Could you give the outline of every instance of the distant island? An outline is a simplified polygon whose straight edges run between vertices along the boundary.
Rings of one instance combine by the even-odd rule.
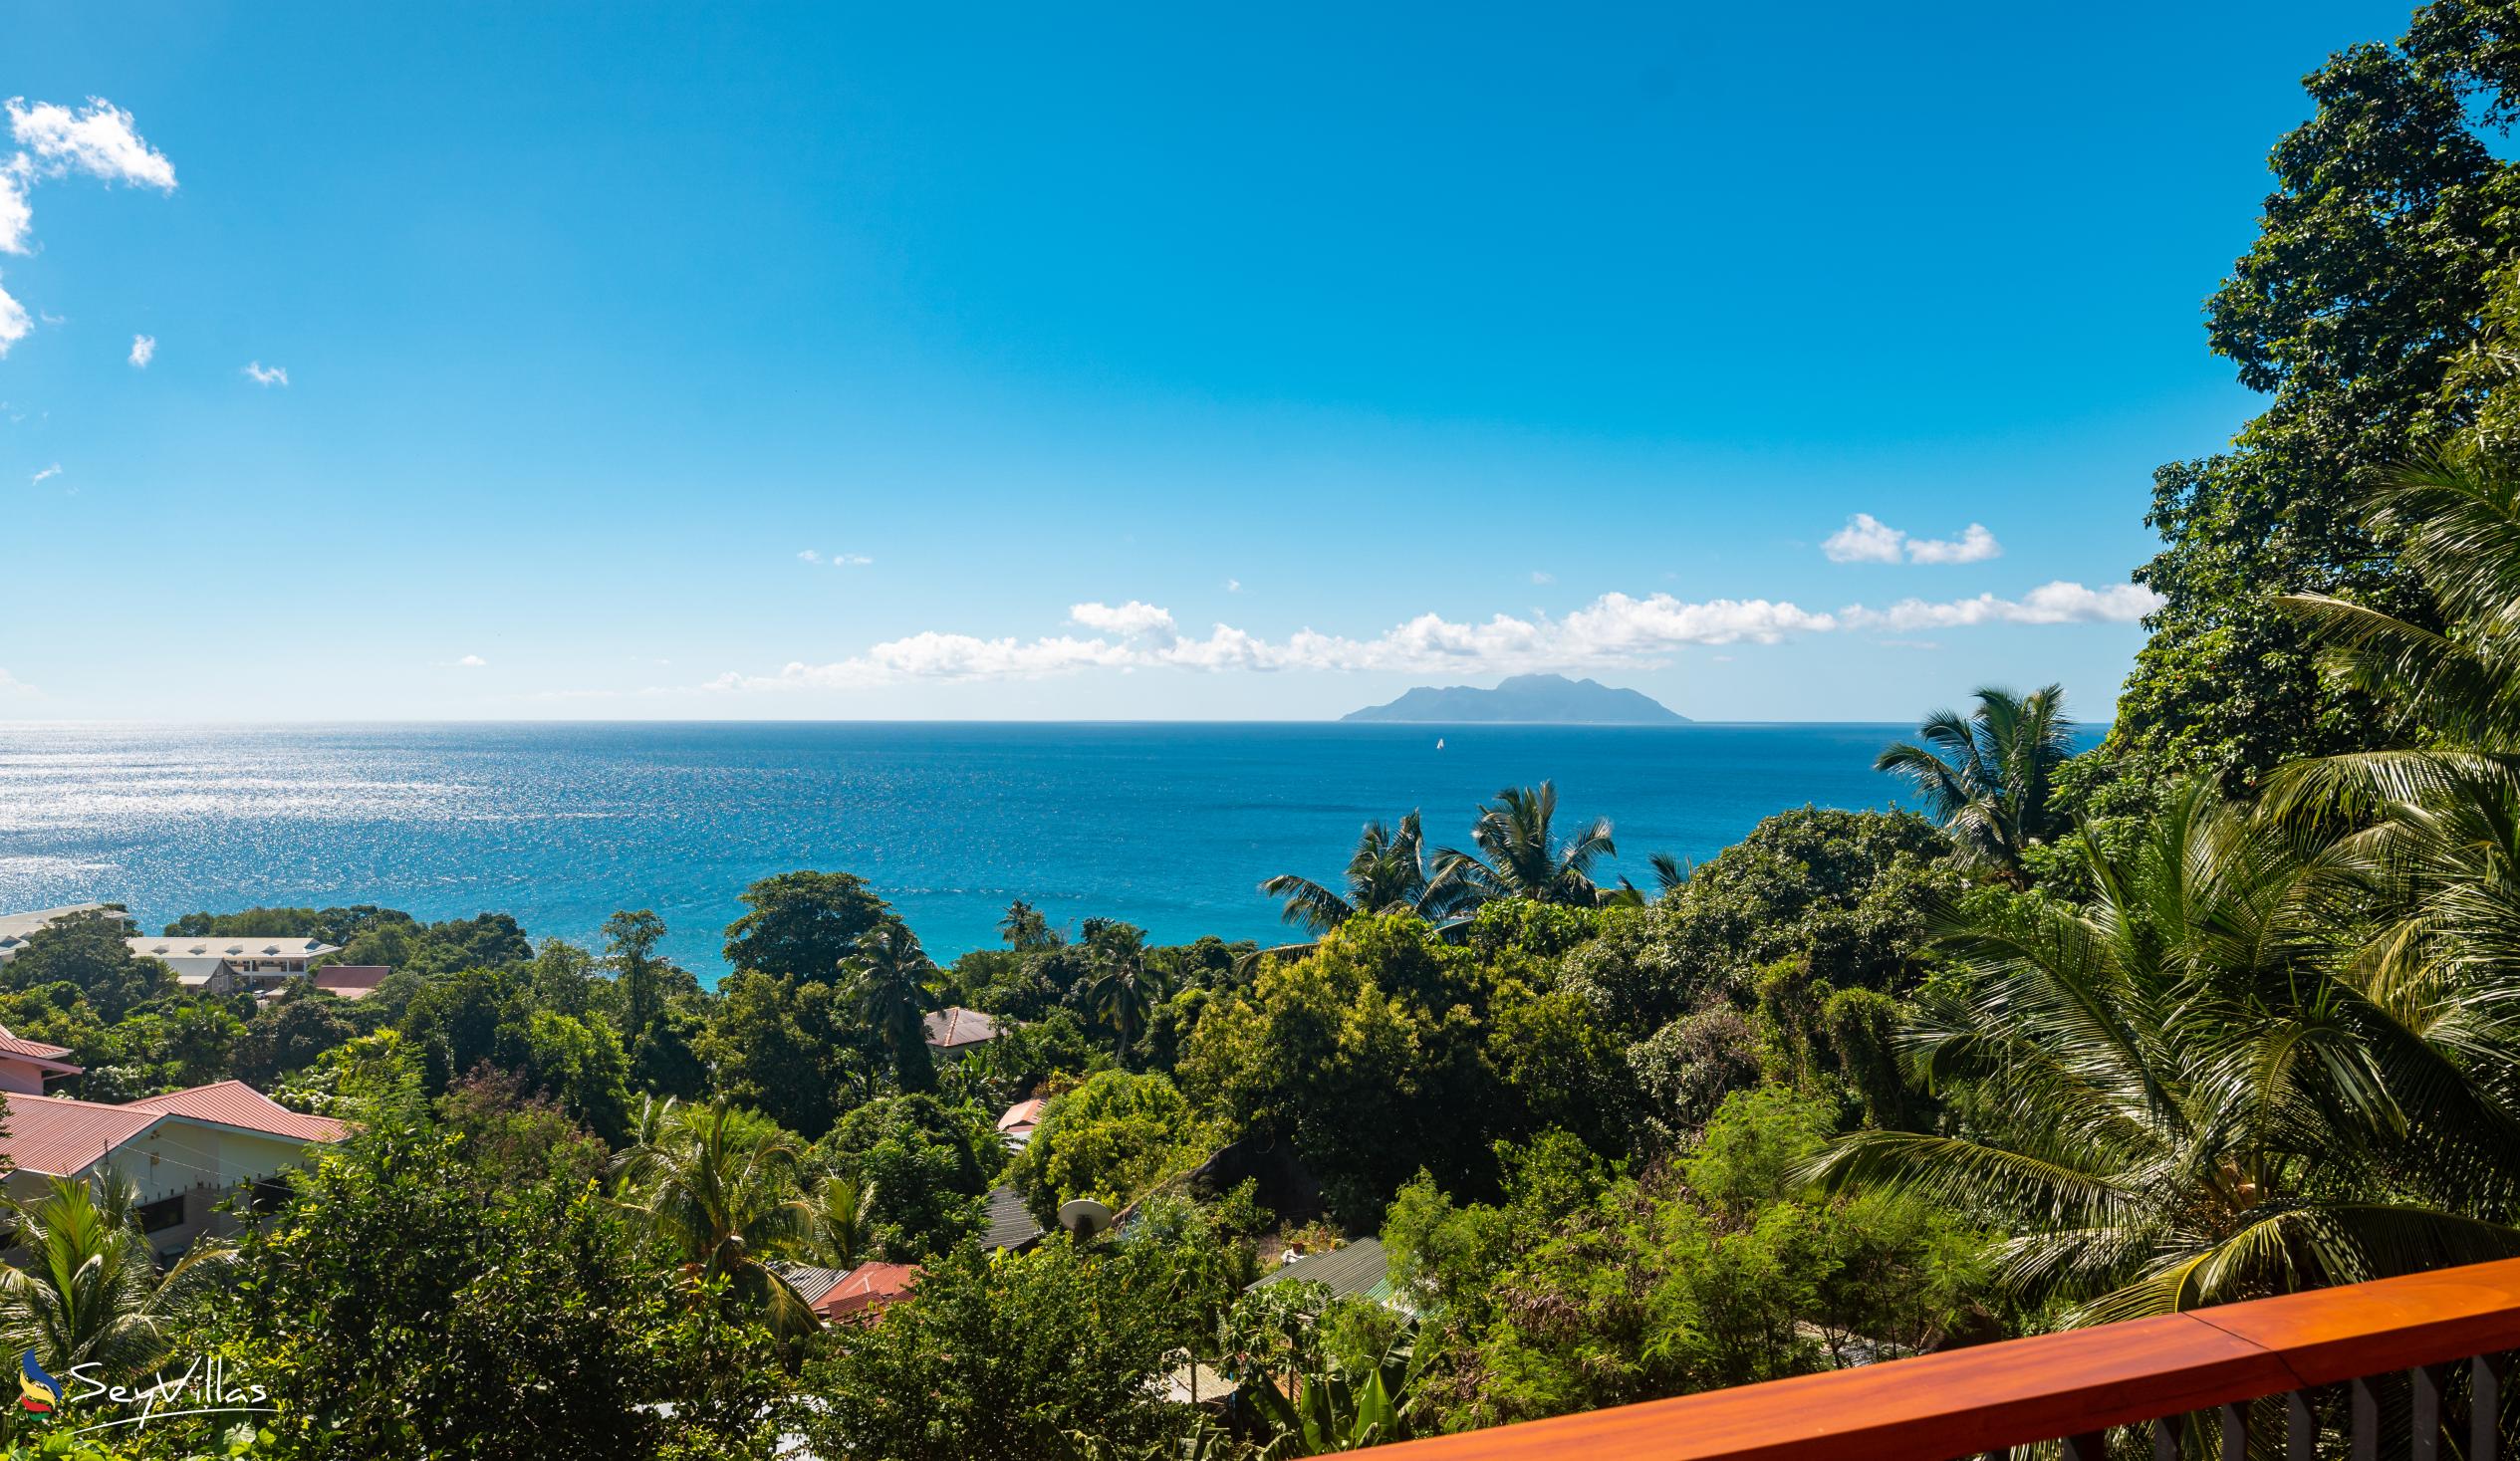
[[[1364,708],[1342,717],[1342,721],[1458,724],[1489,723],[1628,725],[1686,724],[1690,721],[1638,691],[1605,686],[1593,679],[1573,680],[1555,673],[1509,676],[1492,689],[1464,686],[1413,688],[1387,704]]]

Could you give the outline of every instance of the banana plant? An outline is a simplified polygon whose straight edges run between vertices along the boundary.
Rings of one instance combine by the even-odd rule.
[[[1409,1438],[1405,1410],[1417,1372],[1413,1333],[1403,1332],[1363,1374],[1355,1374],[1329,1354],[1319,1354],[1295,1372],[1292,1397],[1267,1381],[1246,1386],[1243,1391],[1262,1425],[1275,1434],[1262,1450],[1264,1461],[1346,1452]]]

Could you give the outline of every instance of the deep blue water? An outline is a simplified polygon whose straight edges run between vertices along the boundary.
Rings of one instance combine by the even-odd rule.
[[[1909,728],[1872,725],[1714,725],[1668,728],[1453,727],[1322,724],[613,724],[249,728],[0,726],[0,911],[96,899],[123,901],[151,929],[186,911],[266,904],[383,903],[433,918],[508,910],[533,934],[588,939],[615,908],[654,907],[670,924],[669,951],[708,979],[720,972],[719,937],[749,879],[793,867],[844,868],[869,877],[940,959],[996,939],[995,924],[1010,898],[1028,898],[1060,923],[1105,914],[1144,925],[1156,939],[1277,937],[1276,909],[1255,884],[1283,870],[1334,881],[1363,822],[1422,808],[1430,843],[1464,845],[1475,805],[1504,786],[1556,779],[1564,821],[1613,818],[1623,870],[1644,882],[1651,852],[1704,858],[1780,808],[1893,806],[1901,788],[1870,768],[1875,753]]]

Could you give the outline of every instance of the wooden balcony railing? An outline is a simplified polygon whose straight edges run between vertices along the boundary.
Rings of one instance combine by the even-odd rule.
[[[2496,1461],[2510,1351],[2520,1348],[2520,1259],[2261,1300],[1397,1445],[1374,1453],[1398,1461],[1944,1461],[2026,1454],[2031,1446],[2073,1461],[2120,1456],[2240,1461],[2252,1453],[2298,1461],[2325,1455]]]

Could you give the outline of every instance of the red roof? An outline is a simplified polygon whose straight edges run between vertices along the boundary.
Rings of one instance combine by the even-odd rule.
[[[311,1142],[336,1142],[348,1132],[341,1121],[292,1111],[241,1082],[231,1080],[131,1101],[128,1108],[161,1114],[184,1116]]]
[[[999,1033],[995,1020],[987,1014],[959,1007],[950,1008],[923,1016],[926,1043],[941,1050],[990,1041]]]
[[[17,1168],[52,1175],[74,1175],[154,1123],[161,1113],[62,1097],[14,1095],[6,1097],[6,1135],[0,1135],[0,1153],[5,1153]]]
[[[64,1060],[70,1053],[68,1048],[14,1037],[4,1026],[0,1026],[0,1055],[16,1056],[33,1061],[58,1065],[65,1074],[81,1074],[83,1069]]]
[[[871,1319],[882,1310],[906,1298],[922,1271],[917,1265],[872,1262],[855,1269],[813,1305],[817,1314],[830,1321],[859,1315]]]
[[[5,1101],[5,1134],[0,1134],[0,1150],[19,1168],[52,1175],[74,1175],[167,1116],[222,1124],[304,1142],[338,1141],[348,1130],[340,1121],[292,1112],[240,1082],[230,1081],[116,1105],[56,1096],[9,1095]]]
[[[390,966],[335,964],[316,971],[311,977],[315,986],[346,999],[361,999],[372,993],[391,972]]]
[[[1034,1097],[1016,1103],[1008,1108],[997,1121],[997,1129],[1002,1133],[1019,1126],[1030,1127],[1038,1124],[1047,1101],[1042,1097]]]

